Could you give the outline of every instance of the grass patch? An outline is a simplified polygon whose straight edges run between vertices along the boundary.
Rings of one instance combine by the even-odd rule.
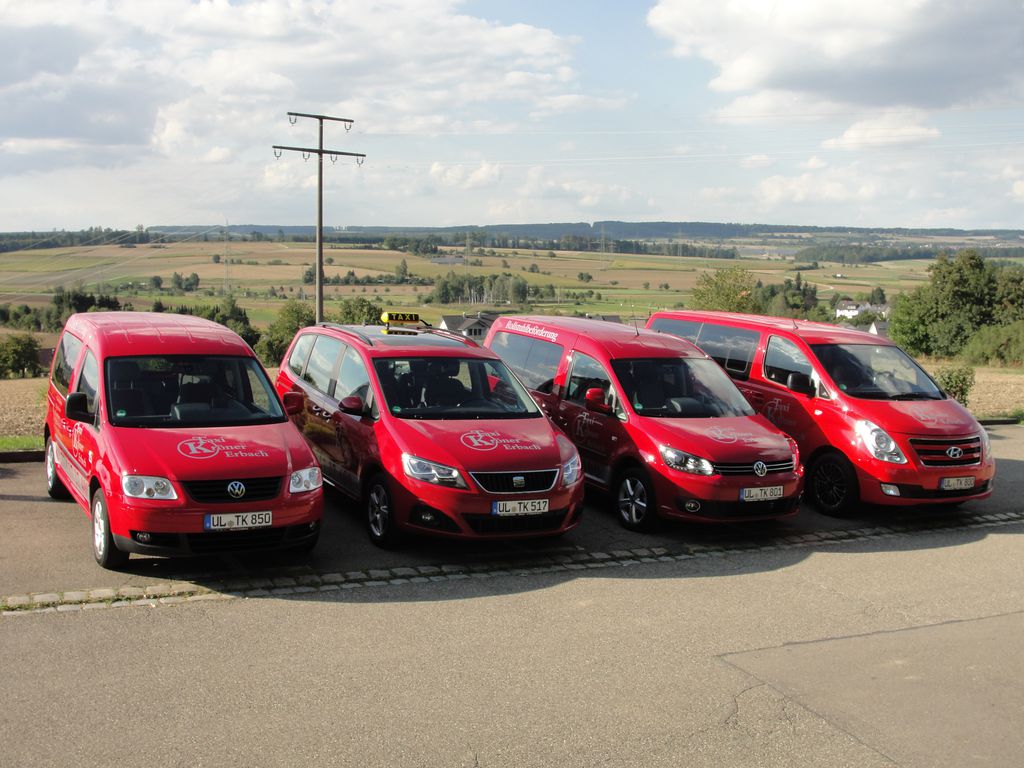
[[[42,450],[44,446],[42,436],[0,436],[0,451],[35,450]]]

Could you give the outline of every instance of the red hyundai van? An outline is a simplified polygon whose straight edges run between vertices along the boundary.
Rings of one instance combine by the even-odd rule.
[[[808,487],[811,500],[826,514],[840,515],[856,511],[858,502],[897,505],[956,503],[990,496],[996,468],[986,431],[963,406],[948,396],[910,356],[888,339],[865,332],[809,321],[706,311],[662,311],[651,316],[646,327],[695,342],[724,368],[753,406],[797,440],[808,467]]]
[[[797,512],[804,473],[796,443],[750,407],[730,380],[710,358],[689,342],[608,322],[576,318],[511,316],[499,318],[490,329],[484,344],[499,355],[528,386],[549,416],[575,443],[580,452],[586,480],[599,488],[610,489],[620,522],[630,530],[650,529],[660,517],[720,522],[775,518]]]
[[[553,428],[531,397],[496,355],[468,338],[423,326],[414,313],[384,313],[385,326],[350,326],[325,323],[299,331],[285,355],[276,382],[279,394],[304,398],[306,408],[292,417],[322,464],[325,481],[360,504],[370,540],[382,548],[395,545],[405,531],[457,538],[518,538],[559,535],[578,525],[584,507],[579,455],[571,442]]]
[[[274,548],[312,549],[318,538],[322,513],[321,473],[313,454],[290,422],[272,384],[248,345],[236,334],[221,325],[195,317],[164,313],[109,312],[71,315],[63,329],[51,369],[44,430],[46,482],[51,498],[73,497],[92,517],[93,556],[106,569],[123,566],[131,553],[175,555]],[[301,398],[292,397],[288,408],[301,408]]]

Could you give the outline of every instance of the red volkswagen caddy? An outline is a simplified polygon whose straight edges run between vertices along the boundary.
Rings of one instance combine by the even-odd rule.
[[[555,430],[520,383],[497,356],[465,337],[421,326],[415,313],[384,313],[389,327],[322,324],[301,330],[290,343],[275,384],[283,396],[299,394],[305,399],[305,411],[292,416],[322,465],[325,481],[362,505],[370,540],[382,547],[394,545],[403,531],[464,538],[518,538],[561,534],[577,525],[582,512],[583,490],[578,453],[570,441]]]
[[[322,513],[320,469],[301,435],[293,428],[267,375],[247,344],[224,326],[194,317],[163,313],[108,312],[71,315],[64,327],[51,369],[44,431],[47,487],[52,498],[72,496],[92,516],[93,554],[102,567],[122,567],[131,553],[172,555],[273,548],[312,549],[318,538]],[[291,408],[301,407],[301,398],[292,398]]]
[[[577,318],[509,316],[495,321],[484,343],[501,356],[532,391],[554,422],[570,436],[580,451],[586,480],[597,487],[610,489],[621,524],[631,529],[650,529],[660,517],[719,522],[774,518],[796,513],[799,504],[803,470],[795,442],[752,409],[714,361],[689,342],[615,323]]]
[[[798,441],[808,467],[808,489],[811,500],[825,513],[839,515],[856,511],[858,502],[893,505],[953,503],[990,496],[996,468],[986,431],[965,408],[948,396],[912,358],[887,338],[823,323],[709,311],[664,311],[653,314],[647,327],[693,341],[719,362],[753,406]]]

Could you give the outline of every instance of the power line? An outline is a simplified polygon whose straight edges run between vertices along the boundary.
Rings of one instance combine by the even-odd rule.
[[[313,154],[317,155],[318,173],[317,199],[316,254],[315,277],[315,318],[318,323],[324,321],[323,298],[323,158],[326,153],[334,164],[339,156],[351,156],[356,158],[357,165],[361,166],[366,156],[362,153],[356,153],[337,150],[325,150],[323,144],[324,120],[344,123],[346,131],[350,130],[354,121],[350,119],[308,113],[288,112],[289,121],[293,126],[300,117],[318,120],[318,133],[319,139],[317,148],[296,147],[279,145],[272,146],[276,157],[280,158],[283,151],[292,151],[301,153],[306,161]]]

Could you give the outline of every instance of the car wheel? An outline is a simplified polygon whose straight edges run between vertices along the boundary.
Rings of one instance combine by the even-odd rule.
[[[629,530],[640,531],[650,531],[657,525],[657,506],[653,486],[647,473],[641,469],[635,467],[626,470],[619,476],[615,485],[615,504],[620,523]]]
[[[92,498],[91,506],[93,541],[93,553],[97,563],[102,567],[108,569],[117,569],[123,567],[129,559],[129,554],[121,551],[115,545],[111,531],[106,499],[102,489],[97,489]]]
[[[45,447],[45,472],[48,495],[53,499],[64,500],[70,498],[70,494],[62,481],[57,474],[56,463],[56,447],[51,439],[47,437]]]
[[[812,503],[825,515],[839,517],[851,514],[859,498],[859,488],[855,470],[845,457],[837,453],[828,453],[817,459],[812,465],[809,472],[808,487]]]
[[[382,548],[392,548],[398,543],[400,536],[395,524],[392,496],[389,487],[386,475],[382,473],[372,477],[366,487],[365,500],[365,505],[368,535],[372,543]]]

